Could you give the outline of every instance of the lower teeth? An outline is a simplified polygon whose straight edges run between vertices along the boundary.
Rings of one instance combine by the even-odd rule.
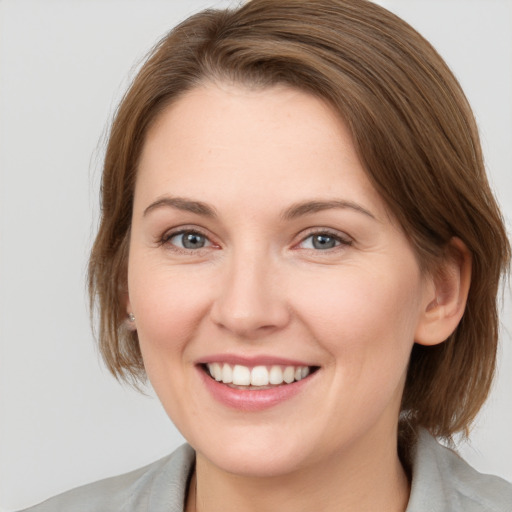
[[[257,386],[248,385],[248,386],[239,385],[235,385],[231,383],[229,384],[224,384],[231,388],[235,389],[244,390],[264,390],[276,388],[287,384],[285,383],[277,385]]]

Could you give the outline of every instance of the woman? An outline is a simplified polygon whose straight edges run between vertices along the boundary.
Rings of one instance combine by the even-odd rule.
[[[512,487],[498,478],[480,475],[435,440],[466,431],[488,395],[495,363],[498,325],[496,299],[501,275],[509,263],[510,249],[501,218],[486,180],[475,122],[457,81],[430,45],[405,23],[383,9],[363,0],[254,0],[233,11],[206,11],[186,20],[165,38],[142,68],[120,106],[110,134],[103,175],[101,224],[89,262],[91,301],[100,305],[100,347],[111,373],[136,383],[148,377],[163,405],[190,445],[141,470],[71,491],[32,510],[390,510],[511,510]]]

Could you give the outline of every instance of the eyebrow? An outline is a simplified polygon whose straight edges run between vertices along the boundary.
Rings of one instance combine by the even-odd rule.
[[[315,213],[330,209],[350,209],[363,214],[375,220],[377,220],[375,216],[369,211],[360,205],[351,201],[341,200],[329,200],[327,201],[317,200],[301,202],[292,205],[283,212],[282,217],[285,220],[291,220],[301,216]]]
[[[330,209],[350,209],[363,214],[375,220],[376,218],[372,213],[360,205],[351,201],[341,200],[314,200],[296,203],[292,205],[281,214],[282,220],[292,220],[302,216],[319,212]],[[181,197],[163,197],[153,202],[144,210],[143,215],[144,216],[156,209],[163,207],[169,207],[207,217],[212,218],[217,218],[217,214],[214,208],[206,203]]]
[[[210,206],[205,203],[181,197],[163,197],[150,204],[143,212],[143,216],[145,216],[153,210],[163,207],[169,207],[207,217],[213,218],[217,217],[215,210]]]

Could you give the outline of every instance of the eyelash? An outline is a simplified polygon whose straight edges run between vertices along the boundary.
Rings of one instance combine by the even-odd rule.
[[[163,235],[159,241],[159,245],[167,245],[171,246],[173,251],[185,254],[192,254],[208,248],[214,245],[213,243],[207,235],[199,230],[192,228],[182,228],[175,231],[167,232]],[[300,242],[294,245],[294,248],[303,244],[309,239],[316,236],[323,236],[334,240],[336,244],[334,247],[330,247],[326,249],[310,248],[304,248],[304,250],[312,251],[318,253],[335,251],[352,245],[353,241],[347,236],[343,236],[339,233],[326,229],[317,229],[310,232],[300,240]],[[205,239],[207,245],[196,249],[190,248],[180,247],[174,244],[170,243],[170,240],[184,234],[195,235]]]
[[[167,245],[171,246],[173,251],[178,252],[183,254],[187,254],[196,253],[213,245],[210,239],[207,235],[196,229],[190,228],[183,228],[175,231],[167,232],[162,236],[159,242],[161,246]],[[174,244],[170,243],[170,240],[181,235],[186,235],[184,234],[195,235],[204,238],[207,243],[205,247],[195,249],[180,247]]]
[[[343,236],[338,232],[334,232],[330,230],[326,229],[318,229],[308,233],[307,236],[303,237],[299,243],[296,246],[303,244],[307,240],[315,236],[324,236],[335,240],[336,244],[334,247],[326,249],[320,249],[310,248],[304,249],[316,252],[329,252],[352,245],[353,242],[347,235]]]

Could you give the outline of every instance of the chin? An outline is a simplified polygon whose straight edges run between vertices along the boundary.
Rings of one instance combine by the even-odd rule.
[[[288,451],[264,450],[255,446],[253,447],[245,447],[241,450],[226,449],[221,453],[200,453],[210,463],[228,473],[246,477],[259,478],[285,476],[297,470],[302,466],[301,462],[302,458],[295,450]]]
[[[310,458],[306,452],[305,446],[312,445],[303,439],[292,439],[283,432],[276,435],[274,426],[264,435],[260,432],[232,434],[216,436],[209,442],[203,438],[198,444],[191,440],[191,444],[195,449],[199,457],[228,473],[249,477],[272,477],[281,476],[292,473],[304,465]]]

